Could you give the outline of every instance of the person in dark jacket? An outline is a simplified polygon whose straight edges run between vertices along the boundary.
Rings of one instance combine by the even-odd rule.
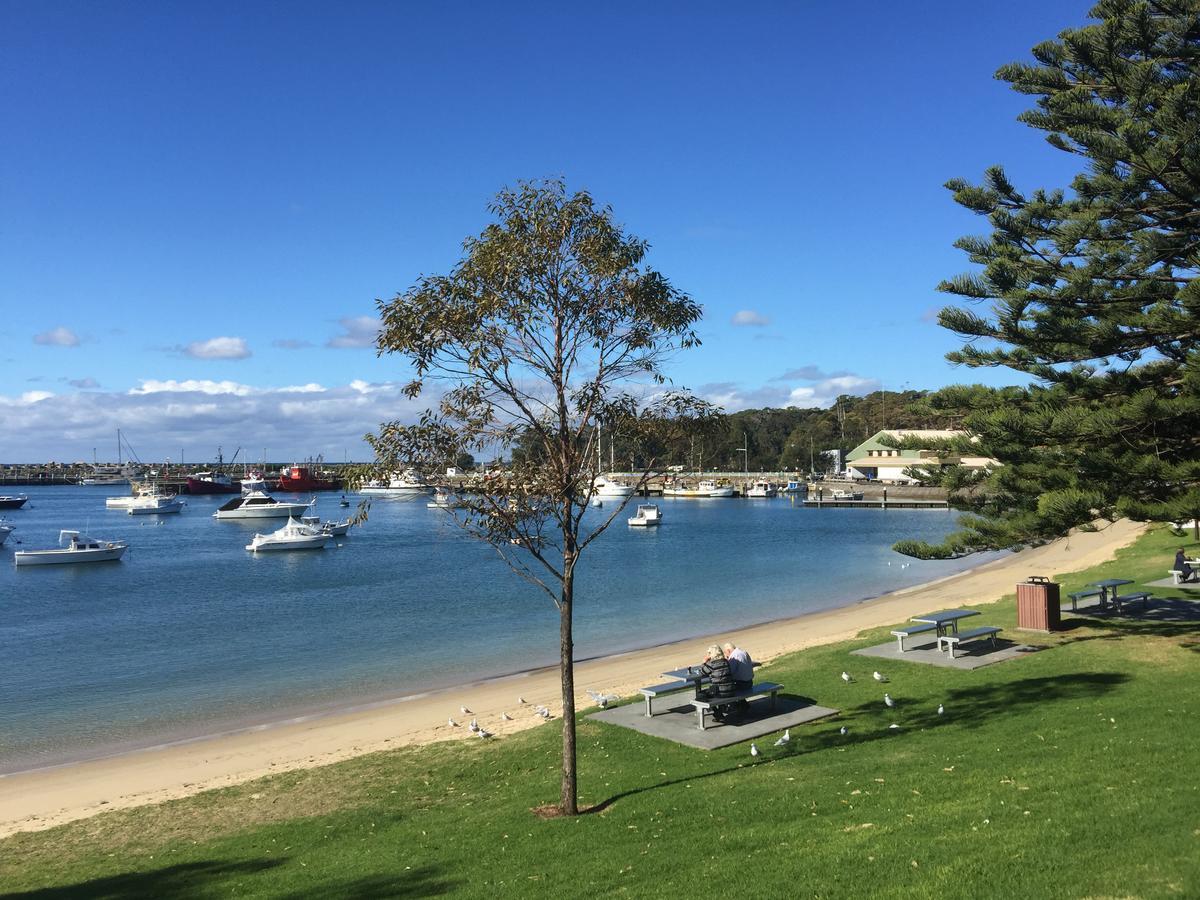
[[[1195,580],[1195,573],[1191,566],[1187,561],[1183,550],[1179,549],[1176,554],[1173,568],[1181,573],[1179,577],[1181,582],[1191,582]]]
[[[704,690],[698,690],[697,695],[700,698],[727,697],[735,693],[735,686],[730,668],[720,646],[713,645],[707,648],[703,663],[696,670],[700,675],[708,678],[709,682]],[[713,718],[718,721],[722,721],[724,717],[724,709],[720,707],[713,710]]]

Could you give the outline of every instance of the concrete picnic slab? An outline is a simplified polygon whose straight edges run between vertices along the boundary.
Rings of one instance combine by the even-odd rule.
[[[1188,582],[1176,584],[1172,576],[1154,581],[1145,582],[1145,586],[1150,587],[1159,587],[1172,589],[1177,588],[1190,591],[1195,591],[1200,590],[1200,582]]]
[[[926,644],[914,646],[910,643],[908,651],[900,652],[895,640],[882,644],[851,651],[852,655],[873,657],[896,661],[919,663],[963,670],[971,670],[1023,656],[1041,648],[1016,643],[997,636],[994,650],[989,640],[979,640],[965,645],[956,650],[956,655],[953,659],[948,652],[937,650],[936,639]]]
[[[781,693],[772,712],[769,700],[751,700],[750,711],[743,719],[722,723],[711,722],[703,731],[698,728],[695,709],[687,704],[671,706],[672,697],[660,698],[654,717],[645,717],[645,703],[638,702],[600,711],[586,718],[631,729],[638,732],[705,750],[718,749],[834,715],[838,710],[819,706],[804,698],[785,695]]]

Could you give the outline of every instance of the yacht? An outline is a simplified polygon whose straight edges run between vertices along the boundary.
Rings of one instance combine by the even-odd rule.
[[[245,549],[252,552],[315,549],[322,549],[332,536],[316,527],[289,517],[288,523],[276,531],[269,534],[256,533]]]
[[[133,498],[133,502],[126,507],[129,515],[141,515],[179,513],[185,504],[184,500],[177,495],[170,495],[158,493],[145,495]]]
[[[704,480],[699,483],[698,489],[705,492],[705,496],[712,498],[726,498],[735,496],[735,489],[732,485],[722,484],[712,480]]]
[[[316,499],[304,503],[279,501],[263,492],[254,492],[232,499],[214,512],[212,516],[221,519],[241,519],[291,517],[311,507]]]
[[[773,483],[766,481],[757,481],[746,491],[745,496],[749,498],[768,498],[777,496],[777,488]]]
[[[135,491],[128,495],[106,498],[104,506],[108,509],[120,509],[125,510],[150,498],[165,496],[157,486],[146,486],[136,487]]]
[[[641,527],[661,525],[662,517],[661,512],[658,506],[654,504],[644,504],[638,506],[636,514],[628,519],[628,525]]]
[[[412,470],[400,474],[395,474],[387,481],[376,479],[370,481],[365,485],[359,488],[358,493],[376,496],[409,496],[428,492],[430,488],[421,475]]]
[[[107,541],[92,538],[75,530],[61,530],[59,538],[59,547],[45,550],[21,551],[13,552],[15,566],[83,563],[119,560],[128,548],[126,541]]]
[[[615,479],[610,476],[600,475],[595,478],[593,484],[593,494],[602,498],[622,498],[632,496],[635,492],[635,488],[624,481]]]
[[[140,471],[135,467],[127,465],[119,466],[110,466],[94,465],[92,474],[82,479],[79,483],[86,486],[128,484],[134,479],[140,477]]]
[[[0,496],[0,509],[19,509],[28,501],[28,495],[6,495]]]

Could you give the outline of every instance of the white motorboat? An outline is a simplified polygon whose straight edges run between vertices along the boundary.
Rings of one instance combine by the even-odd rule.
[[[348,518],[341,522],[329,521],[321,522],[320,517],[316,516],[301,516],[300,521],[305,524],[331,536],[343,536],[347,535],[353,523],[352,519]]]
[[[733,497],[735,493],[735,489],[732,485],[722,484],[712,480],[703,480],[698,484],[698,489],[705,492],[706,496],[712,498],[724,498]]]
[[[263,492],[253,492],[249,494],[232,499],[214,512],[213,516],[219,519],[242,519],[292,517],[311,507],[315,502],[315,498],[306,503],[279,501]]]
[[[775,485],[768,481],[756,481],[747,490],[745,496],[749,498],[768,498],[777,496],[777,489]]]
[[[135,501],[127,506],[128,515],[144,515],[178,513],[184,508],[185,501],[177,495],[157,494],[152,494],[134,498]]]
[[[602,508],[604,504],[603,498],[596,496],[591,497],[590,506],[597,508]]]
[[[662,517],[661,512],[658,506],[654,504],[644,504],[638,506],[636,514],[628,519],[628,525],[641,527],[661,525]]]
[[[245,549],[252,552],[294,550],[322,549],[333,536],[309,524],[289,518],[288,523],[276,531],[269,534],[256,533]]]
[[[59,538],[59,547],[45,550],[21,551],[13,552],[15,566],[83,563],[119,560],[128,548],[127,542],[94,539],[75,530],[61,530]]]
[[[663,491],[664,496],[683,498],[706,498],[711,495],[699,485],[694,486],[690,486],[683,482],[673,482],[668,484],[664,484]]]
[[[358,493],[376,496],[407,496],[429,492],[430,488],[422,476],[412,469],[402,474],[393,475],[387,482],[377,479],[371,481],[359,488]]]
[[[133,480],[140,477],[141,473],[137,467],[126,464],[115,466],[94,465],[91,475],[83,478],[79,483],[87,486],[128,484]]]
[[[0,509],[19,509],[29,500],[27,495],[21,495],[0,495]]]
[[[128,509],[132,506],[148,497],[157,496],[160,492],[155,488],[140,488],[134,493],[128,495],[106,498],[105,503],[106,508],[111,509]]]
[[[449,491],[443,488],[438,488],[435,492],[432,500],[427,503],[427,508],[436,509],[447,509],[460,508],[464,506],[464,502]]]
[[[807,487],[806,483],[798,480],[789,480],[786,485],[780,489],[782,493],[793,494],[803,493],[807,491]]]
[[[593,484],[593,494],[602,498],[624,498],[634,494],[635,487],[625,482],[608,476],[600,475],[595,478]]]
[[[832,492],[831,499],[843,501],[847,500],[852,501],[862,501],[864,497],[863,491],[857,491],[841,489],[837,489]]]
[[[6,522],[0,521],[0,545],[1,547],[9,535],[16,527]]]

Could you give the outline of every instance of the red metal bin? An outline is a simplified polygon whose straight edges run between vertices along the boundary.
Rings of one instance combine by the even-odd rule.
[[[1029,576],[1026,581],[1017,584],[1017,628],[1047,632],[1057,630],[1060,626],[1060,585],[1042,576]]]

